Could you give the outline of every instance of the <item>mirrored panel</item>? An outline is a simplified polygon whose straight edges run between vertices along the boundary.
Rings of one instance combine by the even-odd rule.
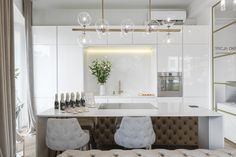
[[[214,36],[214,56],[229,55],[233,53],[236,53],[236,23],[235,23],[217,32],[215,32],[213,38]]]

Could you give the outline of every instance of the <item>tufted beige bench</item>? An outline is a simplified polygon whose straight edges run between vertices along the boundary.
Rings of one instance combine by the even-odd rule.
[[[135,150],[112,150],[108,151],[92,150],[88,151],[70,150],[66,151],[57,157],[236,157],[236,149],[230,149],[210,150],[201,149],[191,150],[182,149],[172,150],[161,149],[149,150],[142,150],[139,149]]]

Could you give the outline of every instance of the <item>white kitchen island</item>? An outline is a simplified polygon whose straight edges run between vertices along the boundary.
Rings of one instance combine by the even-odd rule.
[[[76,117],[74,118],[89,117],[112,117],[135,116],[139,116],[162,117],[198,117],[198,138],[199,136],[198,142],[200,148],[211,149],[218,149],[224,147],[223,122],[223,115],[204,108],[200,108],[190,107],[183,104],[169,103],[171,104],[165,103],[157,104],[152,107],[145,107],[145,103],[138,103],[136,104],[132,104],[128,107],[124,107],[124,103],[121,107],[114,109],[108,108],[110,109],[89,108],[89,112],[77,113],[66,113],[59,110],[50,109],[37,115],[37,139],[36,137],[37,145],[37,157],[48,157],[48,149],[46,145],[46,126],[48,118],[69,118]],[[131,105],[140,105],[138,108]]]

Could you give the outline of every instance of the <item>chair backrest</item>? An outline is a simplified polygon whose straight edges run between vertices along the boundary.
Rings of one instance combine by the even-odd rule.
[[[59,151],[63,151],[69,149],[76,149],[81,147],[87,144],[89,140],[89,135],[82,130],[80,125],[77,119],[73,118],[67,119],[59,119],[50,118],[47,122],[46,142],[47,145],[50,149]]]
[[[150,117],[123,117],[120,127],[115,134],[114,139],[115,137],[115,141],[117,144],[127,148],[141,148],[150,147],[155,141],[155,137],[156,137],[153,129],[152,122]]]

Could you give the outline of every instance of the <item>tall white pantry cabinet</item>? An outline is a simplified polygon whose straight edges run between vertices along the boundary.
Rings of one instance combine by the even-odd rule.
[[[201,26],[195,25],[193,26],[175,26],[176,28],[180,28],[182,32],[175,33],[171,33],[172,43],[168,45],[169,44],[164,43],[166,38],[166,33],[153,33],[149,35],[145,35],[144,33],[136,32],[130,33],[125,39],[121,37],[119,33],[115,33],[111,32],[106,36],[99,37],[96,32],[86,32],[92,39],[90,45],[102,45],[106,46],[113,45],[153,45],[157,47],[157,63],[152,66],[157,66],[157,71],[178,71],[183,73],[183,97],[176,99],[176,102],[182,102],[188,104],[196,105],[208,108],[210,106],[209,102],[210,80],[210,43],[209,26]],[[55,93],[62,93],[80,91],[78,92],[84,91],[84,77],[83,48],[78,43],[78,38],[81,33],[72,31],[73,26],[33,26],[33,49],[34,75],[35,101],[38,111],[39,112],[53,107],[54,97]],[[168,64],[168,55],[177,56],[178,58],[175,64]],[[163,102],[170,100],[175,101],[173,98],[168,98],[164,99],[159,99]]]

